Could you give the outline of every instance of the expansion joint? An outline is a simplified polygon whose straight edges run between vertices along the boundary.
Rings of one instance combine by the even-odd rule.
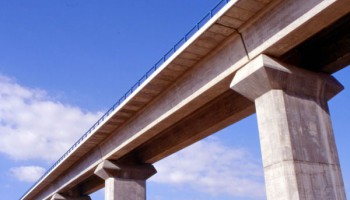
[[[240,33],[238,29],[235,29],[235,30],[239,35],[243,44],[245,52],[246,52],[246,55],[250,61],[251,59],[251,57],[250,59],[248,51],[246,45],[246,44],[243,37],[241,31]]]

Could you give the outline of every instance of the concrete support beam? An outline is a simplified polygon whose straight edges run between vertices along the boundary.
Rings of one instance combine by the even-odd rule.
[[[330,199],[335,200],[342,200],[346,199],[339,161],[328,108],[327,101],[344,88],[330,75],[311,72],[283,64],[262,54],[238,71],[231,84],[231,88],[246,97],[255,102],[257,114],[267,193],[267,199],[272,200],[280,199],[287,200],[293,200],[297,199],[308,200]]]
[[[146,180],[150,177],[156,173],[156,169],[152,165],[146,164],[134,166],[115,163],[107,160],[106,160],[99,164],[95,171],[96,175],[105,180],[105,199],[108,200],[146,200]]]
[[[103,186],[104,181],[94,182],[93,171],[102,160],[118,160],[128,157],[133,157],[132,153],[136,151],[138,156],[133,160],[150,163],[159,160],[205,136],[213,133],[224,125],[240,120],[252,111],[251,104],[241,97],[237,98],[238,103],[231,102],[232,107],[228,108],[224,113],[220,113],[220,118],[206,106],[215,101],[221,101],[221,95],[228,91],[228,86],[237,70],[261,53],[267,54],[279,57],[293,50],[297,45],[302,43],[349,13],[350,9],[349,0],[235,0],[228,3],[189,40],[168,59],[161,67],[115,110],[101,123],[63,159],[41,180],[22,197],[23,200],[38,199],[49,199],[56,193],[68,191],[75,188],[79,188],[83,194],[88,194]],[[348,59],[346,48],[347,31],[340,39],[340,46],[334,41],[334,37],[330,37],[330,43],[336,46],[336,56],[326,53],[330,59],[323,58],[318,66],[325,66],[331,73],[334,67],[326,65],[336,61],[336,66],[343,65]],[[210,122],[202,126],[200,120],[204,114]],[[224,116],[237,108],[237,115],[229,115],[232,121]],[[311,45],[306,51],[314,53],[315,46]],[[184,118],[195,119],[196,123],[185,122]],[[216,124],[209,120],[210,115],[217,120]],[[176,134],[176,129],[187,130],[180,134]],[[224,110],[224,106],[211,106]],[[173,139],[173,143],[160,139]],[[244,104],[251,107],[245,111]],[[208,109],[208,113],[204,113],[204,109]],[[322,41],[322,45],[329,46]],[[147,151],[138,151],[145,148]]]
[[[85,196],[74,197],[67,195],[65,195],[57,193],[53,195],[50,200],[90,200],[92,199],[88,196],[86,196],[84,195]]]

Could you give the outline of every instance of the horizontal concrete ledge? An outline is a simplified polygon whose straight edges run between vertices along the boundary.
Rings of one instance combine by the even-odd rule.
[[[94,172],[97,176],[105,180],[109,178],[128,179],[145,180],[152,176],[157,172],[156,170],[152,165],[148,164],[126,164],[122,162],[118,162],[106,160],[103,161],[103,162],[98,165]]]

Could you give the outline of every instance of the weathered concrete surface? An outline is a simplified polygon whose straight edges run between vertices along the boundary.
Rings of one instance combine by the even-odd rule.
[[[288,51],[308,38],[331,24],[343,16],[349,13],[350,7],[349,0],[279,0],[281,1],[273,1],[278,4],[277,6],[273,5],[258,17],[241,27],[237,30],[242,33],[247,49],[250,58],[253,58],[263,53],[277,57]]]
[[[137,159],[137,160],[148,163],[153,163],[158,161],[166,156],[176,152],[177,151],[188,146],[194,142],[202,139],[220,130],[224,127],[228,126],[254,113],[255,111],[254,104],[243,96],[229,89],[229,90],[193,113],[187,116],[158,135],[158,136],[147,142],[140,147],[132,151],[126,156],[121,159],[128,161]],[[230,80],[228,80],[227,85],[229,84]]]
[[[145,165],[135,165],[133,166],[114,163],[110,161],[106,160],[99,164],[94,173],[101,178],[105,180],[105,200],[146,200],[146,180],[156,173],[155,168],[151,165],[143,164]]]
[[[238,71],[232,82],[231,88],[255,102],[258,121],[261,147],[266,185],[267,197],[271,200],[283,199],[322,200],[330,199],[335,200],[345,200],[346,198],[333,132],[328,109],[327,101],[344,88],[331,76],[324,74],[311,72],[282,64],[262,54]]]
[[[41,181],[21,199],[49,199],[56,193],[66,193],[77,188],[84,194],[88,194],[103,186],[103,182],[98,182],[94,170],[103,159],[120,160],[126,157],[133,159],[137,162],[147,162],[152,163],[165,157],[253,113],[252,102],[232,92],[232,102],[227,105],[229,109],[217,115],[219,119],[202,127],[198,127],[200,120],[207,112],[214,118],[213,110],[225,110],[221,102],[227,102],[229,97],[225,95],[229,89],[229,84],[237,70],[246,64],[254,57],[265,52],[277,56],[284,54],[302,42],[349,12],[350,6],[347,0],[330,1],[312,0],[307,2],[300,0],[266,0],[262,1],[250,0],[231,1],[198,32],[177,51],[129,97],[117,108],[106,117],[106,121],[98,125],[95,131],[86,138]],[[176,135],[177,130],[186,130],[178,139]],[[170,142],[165,145],[161,144],[164,139]],[[197,123],[191,124],[192,119]]]

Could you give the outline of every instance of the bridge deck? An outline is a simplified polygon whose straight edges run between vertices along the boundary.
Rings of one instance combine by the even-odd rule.
[[[229,84],[236,70],[261,53],[266,53],[276,57],[284,55],[298,45],[349,12],[350,6],[346,0],[333,2],[311,1],[307,4],[303,1],[244,0],[236,1],[229,1],[223,0],[181,40],[123,97],[40,179],[21,199],[46,199],[58,191],[68,191],[75,187],[87,194],[92,192],[103,186],[103,181],[93,175],[94,168],[104,159],[118,160],[123,159],[127,162],[142,162],[153,163],[217,131],[226,126],[254,113],[253,103],[229,89]],[[321,9],[323,13],[314,13]],[[269,23],[275,24],[273,29]],[[280,17],[286,19],[281,22]]]

